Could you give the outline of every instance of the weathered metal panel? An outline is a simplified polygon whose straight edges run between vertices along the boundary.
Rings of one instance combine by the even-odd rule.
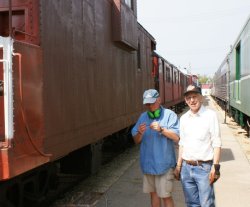
[[[113,40],[125,46],[127,46],[133,50],[137,49],[138,44],[137,43],[137,26],[136,11],[132,6],[132,10],[124,1],[120,0],[113,0],[112,9],[112,32]],[[136,4],[136,0],[134,0],[133,2],[135,6]]]
[[[14,123],[14,132],[13,146],[0,151],[0,168],[2,173],[0,179],[6,179],[30,170],[51,160],[57,159],[77,149],[99,140],[104,137],[134,124],[143,109],[142,100],[143,91],[154,86],[153,78],[151,74],[152,66],[152,52],[155,48],[155,42],[152,36],[140,25],[136,25],[136,32],[130,37],[140,43],[141,65],[138,69],[138,51],[131,52],[131,48],[118,46],[112,39],[112,0],[13,0],[13,25],[22,30],[14,32],[14,52],[19,54],[13,55]],[[8,24],[8,0],[2,0],[0,4],[0,21]],[[8,27],[0,27],[0,36],[9,35],[9,31],[5,32]],[[20,24],[24,22],[24,28],[19,28]]]
[[[44,84],[44,104],[45,122],[46,150],[53,153],[55,157],[61,156],[68,152],[90,143],[94,142],[105,136],[113,133],[134,123],[139,114],[142,110],[142,94],[144,90],[152,85],[152,80],[151,73],[152,63],[151,54],[153,49],[152,44],[153,38],[144,30],[139,27],[140,37],[136,36],[141,40],[143,62],[141,70],[138,72],[137,63],[137,53],[129,51],[125,48],[118,47],[112,40],[111,21],[112,3],[106,0],[98,1],[91,0],[79,1],[67,0],[53,1],[41,0],[41,34],[43,53],[44,70],[43,74]]]
[[[1,142],[0,161],[0,179],[6,179],[15,176],[48,162],[49,156],[43,154],[43,147],[44,129],[43,125],[42,96],[42,54],[41,49],[36,45],[40,45],[38,17],[40,12],[38,11],[39,0],[12,0],[12,32],[9,31],[9,1],[3,1],[0,2],[0,19],[1,23],[0,30],[0,35],[5,37],[9,36],[13,37],[14,41],[13,47],[14,53],[9,55],[13,58],[10,62],[12,67],[13,77],[13,93],[14,107],[13,111],[14,129],[14,135],[13,139],[7,140],[8,137],[2,137]],[[8,93],[5,86],[5,93]],[[4,108],[1,105],[1,110]]]

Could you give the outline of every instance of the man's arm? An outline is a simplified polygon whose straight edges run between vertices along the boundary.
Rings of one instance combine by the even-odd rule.
[[[138,130],[138,133],[133,137],[135,144],[140,144],[142,140],[142,135]]]
[[[214,150],[214,154],[213,163],[215,164],[219,164],[221,152],[221,147],[215,147]]]
[[[3,87],[4,85],[3,80],[0,80],[0,96],[3,96],[4,88]]]
[[[153,122],[152,124],[151,122],[150,128],[157,131],[162,134],[166,137],[171,139],[175,142],[178,142],[179,140],[179,136],[173,131],[163,127],[162,128],[158,122]]]
[[[133,137],[134,141],[136,144],[140,144],[142,140],[143,133],[145,132],[146,128],[146,124],[144,123],[142,124],[140,124],[138,128],[138,133]]]
[[[175,170],[174,171],[174,175],[177,180],[180,180],[180,175],[182,164],[182,160],[183,146],[179,146],[178,158]]]
[[[219,164],[221,152],[221,147],[216,147],[215,146],[214,151],[213,166],[212,166],[209,177],[210,183],[211,184],[212,184],[218,180],[220,176],[220,166]]]
[[[160,128],[160,132],[166,137],[170,138],[171,139],[175,142],[178,142],[179,140],[179,136],[174,132],[168,129],[164,128]]]

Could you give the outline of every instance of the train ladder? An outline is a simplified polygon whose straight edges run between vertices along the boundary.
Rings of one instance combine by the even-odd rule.
[[[13,44],[13,39],[10,37],[1,37],[0,35],[0,49],[3,50],[3,59],[0,59],[0,60],[3,64],[3,85],[4,91],[3,89],[4,103],[4,115],[5,143],[6,141],[8,147],[10,147],[10,141],[13,137],[14,135],[14,131],[13,127],[14,123],[13,122],[13,81],[12,64]]]

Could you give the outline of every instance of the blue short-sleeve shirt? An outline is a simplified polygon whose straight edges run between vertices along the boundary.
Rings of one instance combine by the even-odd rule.
[[[142,140],[140,147],[140,163],[143,174],[147,174],[158,175],[166,173],[169,169],[175,167],[176,161],[174,142],[173,140],[168,138],[157,131],[150,129],[150,124],[154,121],[159,122],[160,126],[167,129],[172,131],[179,135],[179,120],[176,114],[172,111],[168,109],[161,107],[161,116],[157,119],[152,119],[148,116],[147,112],[142,113],[132,130],[132,135],[135,136],[138,132],[138,128],[141,123],[146,123],[147,128],[143,135]]]

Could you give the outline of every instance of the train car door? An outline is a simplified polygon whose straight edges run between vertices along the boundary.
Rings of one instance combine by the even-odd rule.
[[[236,83],[235,88],[235,98],[237,102],[240,102],[240,87],[241,71],[241,49],[240,42],[236,48],[236,67],[234,68],[236,68],[235,85]]]
[[[2,92],[0,98],[0,140],[3,141],[8,141],[8,140],[13,138],[14,131],[13,128],[13,98],[12,67],[12,62],[13,44],[13,40],[9,37],[0,37],[0,73],[1,71],[0,78],[2,86]]]
[[[175,68],[173,68],[173,100],[176,101],[178,100],[178,70]]]
[[[173,99],[172,88],[172,67],[165,62],[164,63],[165,79],[165,103],[167,103],[167,106],[170,106]]]
[[[0,142],[4,141],[4,136],[5,132],[4,127],[4,97],[3,99],[4,92],[4,88],[3,83],[4,85],[3,78],[3,60],[2,62],[3,58],[3,48],[0,47]]]
[[[177,81],[178,87],[178,101],[181,101],[181,74],[179,70],[178,71],[178,83]]]
[[[180,96],[181,100],[182,100],[185,88],[185,75],[184,74],[180,72]]]
[[[158,73],[159,75],[158,79],[158,83],[159,84],[155,85],[155,89],[159,91],[162,103],[165,103],[165,95],[164,90],[165,86],[164,75],[165,71],[164,70],[164,63],[161,58],[155,57],[157,59],[158,65]]]

